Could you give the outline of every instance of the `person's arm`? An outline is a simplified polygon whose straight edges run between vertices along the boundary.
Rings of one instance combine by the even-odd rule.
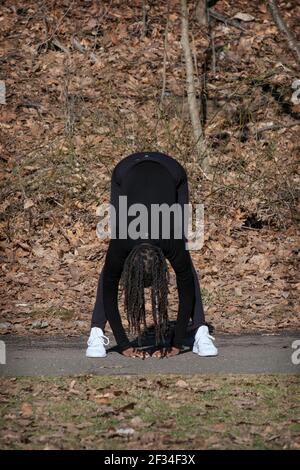
[[[188,204],[189,200],[189,195],[188,184],[187,175],[184,169],[182,167],[182,172],[181,177],[177,186],[177,201],[181,206],[183,210],[183,208],[184,204]]]
[[[189,195],[188,184],[187,175],[185,171],[182,166],[181,172],[181,176],[178,184],[177,185],[177,203],[180,204],[182,212],[182,219],[183,234],[187,240],[188,234],[188,211],[187,213],[187,217],[185,218],[184,219],[185,210],[188,210],[188,208],[185,209],[185,204],[186,206],[189,202]]]
[[[119,201],[119,197],[121,194],[121,182],[119,181],[117,168],[115,167],[112,173],[111,181],[110,196],[110,202],[115,208],[117,211]]]
[[[117,209],[119,202],[119,196],[123,194],[121,188],[124,181],[129,170],[136,162],[139,157],[139,154],[132,154],[121,160],[114,168],[111,178],[111,190],[110,203],[115,206],[117,211]]]
[[[188,252],[185,248],[185,240],[173,240],[171,249],[166,255],[170,262],[172,267],[175,271],[177,284],[179,302],[178,313],[174,337],[171,345],[181,350],[183,341],[186,335],[187,325],[192,314],[195,298],[194,280],[190,256]]]
[[[111,240],[106,257],[103,273],[103,293],[104,311],[111,327],[120,351],[121,352],[130,347],[130,343],[123,327],[118,307],[118,291],[119,283],[123,268],[125,255],[119,248],[118,240]]]
[[[119,164],[114,168],[111,179],[110,200],[110,204],[114,207],[115,211],[115,217],[110,218],[111,229],[111,233],[114,238],[119,237],[119,198],[122,194],[122,190],[120,177],[118,167],[119,169]]]

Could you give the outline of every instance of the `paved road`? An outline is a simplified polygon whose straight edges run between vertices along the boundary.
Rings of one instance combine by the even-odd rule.
[[[0,337],[6,343],[6,365],[0,365],[0,376],[38,376],[42,375],[57,376],[76,374],[114,375],[127,374],[161,374],[172,373],[177,374],[220,373],[300,373],[300,365],[293,365],[291,358],[293,341],[300,340],[300,331],[271,335],[266,334],[248,335],[216,335],[216,343],[219,348],[219,356],[214,358],[202,358],[188,350],[177,357],[160,360],[152,358],[146,360],[134,359],[128,359],[116,352],[112,341],[107,357],[102,359],[91,359],[85,357],[86,337],[66,338],[60,337],[18,337],[7,335]]]

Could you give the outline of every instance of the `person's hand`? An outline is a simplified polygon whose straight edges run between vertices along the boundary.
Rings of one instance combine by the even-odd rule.
[[[173,346],[174,347],[172,347],[168,350],[167,350],[166,355],[167,359],[169,357],[172,357],[178,355],[180,353],[180,349]]]
[[[164,356],[165,358],[165,352],[166,352],[165,348],[161,348],[153,352],[151,357],[162,359]]]
[[[180,349],[179,349],[175,347],[171,347],[170,349],[162,348],[155,351],[152,355],[152,357],[161,359],[165,357],[170,357],[178,355],[180,353]]]
[[[131,347],[123,351],[120,353],[126,357],[137,358],[145,359],[150,357],[149,353],[145,351],[140,350],[136,348]]]

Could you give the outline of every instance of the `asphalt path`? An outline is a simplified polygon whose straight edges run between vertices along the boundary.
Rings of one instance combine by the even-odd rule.
[[[162,359],[150,358],[146,360],[127,358],[118,353],[112,338],[105,358],[98,358],[92,359],[85,356],[87,337],[54,337],[38,336],[24,337],[9,335],[0,336],[0,340],[5,343],[6,357],[6,364],[0,364],[0,376],[61,376],[77,374],[116,375],[171,374],[207,374],[230,373],[234,374],[283,373],[300,374],[300,344],[300,331],[273,334],[215,335],[219,353],[218,357],[203,358],[191,352],[192,338],[186,340],[185,352],[175,357]],[[2,350],[4,346],[1,342]]]

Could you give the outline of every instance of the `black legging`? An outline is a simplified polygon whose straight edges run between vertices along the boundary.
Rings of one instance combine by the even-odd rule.
[[[111,196],[110,200],[116,209],[118,208],[118,197],[124,194],[128,195],[129,204],[133,202],[145,202],[145,192],[143,188],[134,187],[134,171],[140,179],[141,171],[147,168],[147,176],[151,170],[151,165],[136,165],[140,162],[149,161],[161,164],[159,175],[163,183],[155,187],[155,193],[159,195],[159,187],[162,187],[164,202],[172,191],[172,183],[176,189],[176,202],[182,205],[188,203],[188,187],[186,174],[182,166],[174,159],[166,155],[156,152],[144,152],[131,155],[120,162],[114,169],[111,182]],[[120,349],[124,349],[130,345],[122,329],[118,317],[117,305],[114,305],[114,314],[106,315],[104,306],[105,302],[109,311],[112,303],[109,298],[104,299],[106,290],[110,290],[115,280],[115,291],[117,288],[118,282],[123,264],[130,250],[139,241],[125,241],[111,240],[109,246],[104,267],[101,272],[99,279],[95,304],[93,312],[91,326],[100,328],[104,331],[107,320],[109,320]],[[175,336],[175,344],[180,347],[186,331],[195,330],[205,323],[205,319],[198,276],[191,259],[189,252],[185,250],[185,256],[192,274],[193,284],[193,297],[192,304],[188,304],[190,299],[184,299],[190,295],[184,292],[179,293],[183,299],[181,301],[182,307],[188,308],[192,307],[189,312],[185,312],[185,316],[178,317],[177,322],[180,329]],[[176,259],[182,254],[181,244],[179,249],[169,258],[174,269],[182,270]],[[118,273],[111,280],[107,275],[113,270],[116,263],[118,263]],[[185,286],[186,279],[181,279],[180,274],[176,273],[178,285]],[[186,318],[191,317],[192,321],[188,326],[186,323]],[[106,287],[104,290],[104,270],[106,274]],[[166,169],[169,175],[161,176]],[[110,296],[116,297],[115,292],[111,291]],[[130,192],[133,186],[133,196]],[[151,203],[158,202],[151,199]],[[120,251],[116,254],[116,247]],[[122,261],[119,260],[121,252]],[[162,242],[161,247],[166,246]],[[153,171],[157,171],[155,167]]]

